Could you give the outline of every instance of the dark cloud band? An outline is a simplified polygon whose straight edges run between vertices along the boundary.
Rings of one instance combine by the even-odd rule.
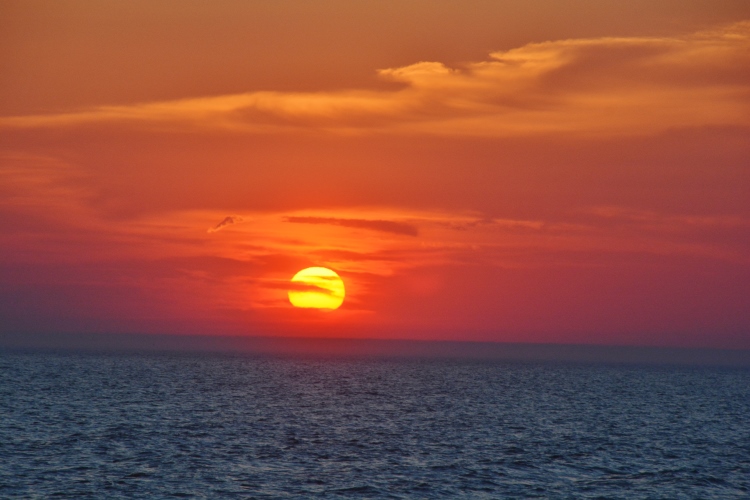
[[[395,234],[411,236],[418,236],[418,230],[415,226],[408,224],[399,222],[384,220],[351,219],[318,217],[311,217],[292,216],[284,218],[284,222],[310,224],[323,224],[385,232]]]

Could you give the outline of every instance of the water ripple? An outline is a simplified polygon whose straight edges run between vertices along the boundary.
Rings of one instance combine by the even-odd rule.
[[[211,355],[108,355],[49,353],[0,353],[0,497],[121,498],[260,498],[291,497],[427,498],[440,497],[489,498],[747,498],[750,494],[750,376],[748,370],[492,363],[463,361],[278,359]]]

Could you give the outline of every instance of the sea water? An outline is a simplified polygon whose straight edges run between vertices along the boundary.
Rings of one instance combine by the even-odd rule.
[[[750,498],[750,371],[743,369],[527,363],[425,359],[326,359],[184,354],[101,354],[34,352],[0,354],[0,498],[281,498],[341,497],[364,498]]]

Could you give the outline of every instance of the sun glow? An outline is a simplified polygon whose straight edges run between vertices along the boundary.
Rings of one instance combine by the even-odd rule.
[[[300,271],[291,279],[291,287],[288,293],[289,299],[292,305],[299,308],[309,308],[329,310],[337,309],[342,305],[345,295],[344,284],[338,274],[329,269],[321,267],[310,267]]]

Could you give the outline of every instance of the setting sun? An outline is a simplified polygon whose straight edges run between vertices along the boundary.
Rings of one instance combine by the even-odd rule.
[[[299,308],[309,308],[331,310],[339,308],[343,303],[345,295],[344,284],[338,274],[329,269],[321,267],[310,267],[300,271],[291,279],[291,287],[288,294],[292,305]]]

